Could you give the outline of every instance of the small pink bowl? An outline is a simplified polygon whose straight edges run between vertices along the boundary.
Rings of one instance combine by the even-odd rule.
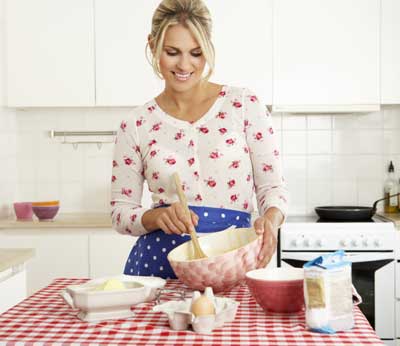
[[[267,312],[287,313],[296,312],[302,310],[304,305],[304,297],[303,286],[304,272],[302,268],[274,268],[272,269],[257,269],[246,273],[246,281],[251,293],[259,305]]]
[[[32,206],[33,213],[36,215],[40,222],[41,221],[52,221],[59,209],[59,206]]]
[[[13,204],[16,217],[18,221],[32,221],[33,212],[32,207],[32,203],[30,202],[17,202]]]

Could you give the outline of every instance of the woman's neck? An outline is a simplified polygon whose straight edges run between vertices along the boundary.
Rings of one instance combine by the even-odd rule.
[[[190,107],[194,104],[200,103],[204,100],[208,98],[209,91],[210,87],[209,82],[200,83],[194,87],[189,90],[182,92],[177,92],[170,88],[166,87],[164,90],[157,98],[163,104],[168,106],[168,108],[172,108],[179,112],[179,111],[183,111]]]

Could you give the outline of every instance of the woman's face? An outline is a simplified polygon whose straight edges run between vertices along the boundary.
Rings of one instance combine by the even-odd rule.
[[[164,44],[160,58],[160,71],[165,80],[166,86],[178,92],[187,91],[200,82],[206,63],[202,50],[190,31],[181,24],[177,24],[168,28],[165,34]]]

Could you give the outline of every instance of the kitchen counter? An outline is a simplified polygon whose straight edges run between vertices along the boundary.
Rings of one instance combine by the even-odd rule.
[[[112,228],[110,215],[107,213],[68,213],[56,215],[53,221],[42,222],[38,221],[34,216],[34,221],[17,221],[15,217],[8,219],[4,219],[0,220],[0,229],[10,229],[33,228],[43,229],[46,228]]]
[[[219,344],[242,345],[310,345],[383,345],[358,307],[354,308],[355,327],[351,330],[334,334],[313,333],[306,329],[304,311],[291,314],[266,314],[251,296],[246,285],[239,285],[223,295],[240,302],[235,320],[215,329],[209,334],[197,334],[190,330],[176,331],[169,328],[167,315],[152,311],[153,301],[132,307],[134,314],[132,318],[89,323],[77,319],[77,310],[71,309],[59,296],[60,291],[69,285],[80,284],[87,281],[87,279],[60,278],[21,303],[0,316],[0,346],[13,345],[17,342],[19,346],[36,344],[45,345],[104,345],[117,344],[121,346],[136,345],[208,345]],[[186,287],[178,280],[168,280],[165,288],[175,291]]]
[[[380,216],[389,221],[393,222],[397,228],[398,229],[400,230],[400,213],[391,213],[377,212],[376,214]]]
[[[36,250],[32,249],[4,249],[0,248],[0,272],[7,270],[12,267],[15,266],[22,264],[34,256]]]

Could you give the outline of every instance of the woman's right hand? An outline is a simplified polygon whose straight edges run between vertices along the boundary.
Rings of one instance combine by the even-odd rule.
[[[190,210],[190,218],[186,216],[185,210],[183,206],[180,202],[176,202],[167,207],[152,209],[151,211],[147,211],[143,216],[142,222],[146,219],[150,221],[149,218],[153,219],[155,223],[154,228],[163,230],[167,234],[175,234],[180,235],[185,233],[189,233],[191,228],[197,226],[199,218],[194,212]],[[149,230],[154,230],[150,225]]]

